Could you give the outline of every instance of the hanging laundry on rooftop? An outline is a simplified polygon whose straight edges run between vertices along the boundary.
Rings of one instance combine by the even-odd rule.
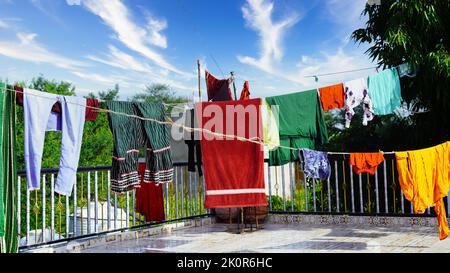
[[[215,77],[207,71],[205,69],[205,75],[207,90],[208,97],[208,101],[224,101],[233,100],[232,94],[229,85],[230,83],[230,79],[224,79],[220,80]]]
[[[332,109],[338,108],[339,109],[344,107],[345,103],[345,98],[344,87],[342,83],[334,85],[321,88],[319,88],[320,96],[322,107],[324,111],[328,111]]]
[[[444,240],[448,237],[449,231],[444,201],[443,198],[448,196],[450,177],[450,141],[446,143],[429,148],[419,150],[403,152],[396,152],[395,155],[397,162],[397,168],[400,185],[406,199],[412,202],[415,213],[424,213],[427,208],[434,207],[437,215],[438,222],[439,236],[440,240]]]
[[[345,127],[349,128],[353,117],[355,114],[354,108],[357,108],[361,103],[364,111],[362,125],[367,126],[369,121],[373,120],[375,115],[374,113],[372,101],[370,96],[368,87],[367,82],[367,78],[361,78],[355,80],[349,81],[344,83],[345,99],[345,111],[346,109],[345,118]]]
[[[356,174],[367,173],[372,174],[370,175],[375,175],[376,171],[377,171],[378,165],[384,162],[384,157],[382,153],[351,153],[350,156],[349,160],[349,164],[353,167],[353,169]]]
[[[96,121],[99,112],[97,110],[92,108],[100,108],[100,104],[98,100],[93,98],[86,98],[86,103],[85,120],[88,121]],[[17,91],[16,94],[16,101],[17,105],[23,106],[23,88],[18,86],[13,87]],[[60,102],[56,102],[52,107],[52,113],[60,114],[61,112],[61,106]]]
[[[302,168],[304,173],[307,178],[326,180],[330,177],[331,173],[331,166],[326,152],[316,151],[308,149],[302,148],[304,149],[299,149],[299,157]]]
[[[146,157],[146,168],[144,176],[144,182],[157,184],[172,182],[174,171],[170,151],[170,127],[166,124],[161,124],[154,121],[148,121],[112,113],[108,113],[110,126],[113,136],[114,144],[111,177],[111,190],[118,193],[129,191],[140,185],[140,177],[138,173],[138,162],[140,149],[144,149]],[[167,119],[163,103],[144,103],[117,101],[109,101],[105,103],[109,110],[163,122]]]
[[[15,93],[6,91],[6,88],[13,88],[0,81],[0,253],[16,253],[18,250],[18,223],[17,219],[20,218],[20,212],[16,205],[19,197],[17,192],[21,190],[17,188],[17,158],[16,135],[16,116]]]
[[[136,211],[144,216],[146,222],[159,221],[165,220],[164,203],[163,191],[163,187],[160,186],[153,183],[144,183],[144,176],[146,167],[146,163],[139,163],[139,174],[141,177],[140,187],[136,188]]]
[[[249,82],[247,81],[245,81],[242,92],[241,93],[240,100],[245,100],[250,99],[250,93]]]
[[[85,120],[86,103],[86,99],[73,96],[65,96],[48,93],[30,89],[24,89],[23,105],[24,111],[24,137],[25,143],[24,154],[28,187],[31,190],[40,189],[41,165],[46,131],[62,131],[61,146],[61,156],[58,175],[55,185],[55,192],[63,195],[70,196],[75,182],[80,154]],[[58,101],[61,106],[61,113],[51,113],[52,107]]]
[[[280,144],[280,139],[278,123],[278,114],[279,110],[278,106],[270,107],[267,102],[266,99],[262,99],[261,110],[261,120],[263,128],[263,133],[265,146],[268,150],[272,150],[277,148]]]
[[[298,149],[303,148],[313,149],[317,146],[328,142],[328,135],[318,94],[317,89],[285,95],[265,98],[269,106],[279,106],[279,128],[280,146],[291,147],[292,151],[281,147],[269,152],[269,164],[272,166],[277,166],[298,160]]]
[[[188,172],[196,172],[196,168],[197,168],[199,176],[203,176],[202,165],[202,158],[200,137],[198,132],[192,131],[193,132],[184,131],[184,135],[185,143],[188,147]],[[195,129],[193,128],[198,128],[198,123],[195,117],[195,109],[187,109],[184,114],[185,116],[185,123],[184,125],[188,128]]]
[[[207,132],[203,132],[201,141],[206,191],[205,208],[222,208],[267,206],[264,178],[264,157],[263,148],[260,144],[244,141],[217,136]],[[234,135],[258,141],[262,140],[262,130],[260,122],[260,111],[261,99],[250,99],[252,100],[202,103],[197,103],[195,107],[196,115],[201,127],[216,133],[231,135],[230,133],[224,132],[225,128],[234,128]],[[221,110],[215,116],[205,115],[203,111],[207,111],[211,109]],[[232,119],[227,118],[228,114],[234,114]],[[234,113],[227,112],[233,109]],[[214,107],[208,109],[209,105]]]
[[[395,110],[401,106],[402,101],[400,81],[397,70],[396,68],[391,68],[371,76],[369,76],[368,81],[369,95],[372,100],[374,113],[377,115],[386,115],[394,113]]]

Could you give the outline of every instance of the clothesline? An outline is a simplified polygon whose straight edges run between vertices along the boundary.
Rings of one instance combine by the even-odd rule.
[[[375,67],[371,67],[358,69],[343,71],[329,73],[323,74],[319,74],[315,75],[303,76],[306,78],[312,78],[326,76],[342,74],[356,72],[368,70],[373,69],[379,68],[376,65]],[[397,65],[396,67],[398,67]]]
[[[85,107],[96,111],[98,112],[114,114],[125,116],[131,118],[136,118],[144,121],[148,121],[157,123],[162,125],[166,125],[178,127],[190,133],[197,132],[201,133],[205,133],[219,137],[226,138],[236,139],[240,141],[252,143],[267,147],[272,147],[276,145],[273,143],[268,143],[261,141],[256,138],[249,139],[235,135],[224,134],[211,131],[206,129],[200,128],[196,128],[188,127],[184,125],[176,123],[168,116],[168,121],[162,121],[150,118],[146,118],[135,115],[132,115],[121,112],[114,111],[102,108],[90,106],[85,105],[73,102],[66,102],[73,105],[77,105],[81,107]],[[288,146],[278,145],[277,148],[285,149],[293,151],[298,151],[298,148],[293,148]],[[328,154],[333,155],[348,155],[351,153],[341,152],[327,152]],[[12,92],[25,94],[23,93],[25,92],[9,88],[5,88],[5,90]],[[47,97],[34,94],[26,94],[47,99],[51,99]],[[386,154],[393,154],[396,152],[384,152],[380,151],[381,153]]]

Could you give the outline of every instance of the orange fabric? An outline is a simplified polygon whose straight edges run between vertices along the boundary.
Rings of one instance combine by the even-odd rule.
[[[339,84],[321,88],[319,88],[320,96],[322,107],[324,111],[328,111],[335,108],[343,108],[345,104],[345,98],[344,87],[342,83]]]
[[[450,141],[449,142],[430,148],[413,151],[395,153],[397,161],[397,168],[399,176],[399,182],[406,199],[412,202],[415,213],[424,213],[428,207],[434,207],[437,216],[439,229],[439,236],[440,240],[445,240],[450,232],[448,225],[443,198],[448,195],[450,179]]]
[[[350,156],[349,163],[353,166],[353,170],[354,170],[356,174],[367,173],[374,175],[377,169],[378,165],[382,163],[384,161],[384,157],[382,153],[351,153]]]

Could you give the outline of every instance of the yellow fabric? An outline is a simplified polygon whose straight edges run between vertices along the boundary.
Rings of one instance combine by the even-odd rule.
[[[448,195],[448,191],[450,186],[450,141],[449,142],[430,148],[420,150],[404,152],[399,152],[395,153],[397,161],[397,166],[399,177],[399,182],[406,199],[413,203],[415,213],[424,213],[428,207],[434,207],[437,215],[439,226],[439,238],[442,240],[446,238],[450,232],[448,226],[443,198]]]
[[[263,127],[263,131],[264,135],[263,142],[269,144],[267,149],[271,150],[276,149],[280,144],[280,140],[278,124],[276,117],[278,116],[276,111],[274,112],[272,108],[268,104],[264,98],[261,105],[261,115]]]

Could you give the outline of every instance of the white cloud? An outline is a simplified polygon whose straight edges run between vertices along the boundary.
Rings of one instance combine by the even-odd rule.
[[[115,33],[117,39],[130,49],[141,54],[151,60],[159,66],[170,71],[183,75],[186,73],[178,69],[167,61],[167,60],[148,45],[153,44],[162,47],[167,46],[167,39],[159,32],[167,26],[167,23],[164,24],[157,20],[155,21],[146,28],[144,28],[136,24],[131,18],[132,17],[128,9],[121,0],[66,0],[66,3],[70,5],[81,5],[88,9],[88,10],[101,18],[105,24],[109,26]]]
[[[87,66],[85,63],[70,59],[52,52],[46,48],[35,41],[37,34],[33,33],[17,33],[16,35],[19,41],[13,41],[9,40],[5,41],[0,41],[0,54],[8,57],[25,61],[33,62],[38,63],[45,63],[53,65],[60,68],[69,69],[73,69],[81,67]]]
[[[30,0],[31,4],[41,12],[59,24],[60,26],[67,27],[64,21],[60,18],[57,10],[55,5],[57,2],[53,0]]]
[[[120,50],[114,46],[109,45],[109,54],[107,54],[103,57],[101,57],[90,55],[86,57],[90,60],[128,71],[132,71],[137,72],[143,75],[148,81],[168,84],[172,87],[183,90],[191,90],[191,88],[183,85],[172,80],[168,79],[168,71],[163,69],[158,69],[157,71],[148,64],[140,62],[134,57]]]
[[[109,86],[112,86],[116,84],[127,87],[131,86],[131,83],[130,83],[128,78],[123,76],[118,75],[114,75],[106,76],[94,73],[88,73],[80,71],[72,71],[70,72],[80,78],[94,82],[102,84]]]
[[[151,67],[147,64],[141,63],[132,56],[125,53],[121,51],[113,45],[109,45],[109,49],[110,53],[106,55],[106,58],[103,58],[91,55],[87,56],[88,59],[108,65],[118,68],[126,70],[131,70],[142,73],[150,75],[154,77],[156,75]]]
[[[0,19],[0,28],[8,28],[8,24],[4,21]]]
[[[340,47],[335,53],[329,54],[331,53],[322,52],[320,57],[302,56],[300,61],[297,65],[298,70],[293,74],[285,74],[287,79],[298,83],[304,86],[314,87],[315,84],[314,79],[306,76],[310,76],[324,74],[354,70],[373,67],[374,64],[360,52],[347,53]],[[376,69],[371,70],[366,70],[358,72],[347,73],[319,77],[319,85],[324,84],[332,84],[361,77],[366,76]]]
[[[340,36],[344,43],[348,42],[350,40],[350,36],[353,31],[364,26],[366,19],[362,14],[363,11],[368,0],[353,0],[349,1],[335,0],[327,0],[325,4],[325,9],[327,16],[330,20],[336,27],[336,36]]]
[[[81,5],[81,0],[66,0],[67,4],[70,5]]]
[[[167,38],[163,35],[160,32],[167,28],[167,21],[165,20],[159,20],[151,18],[149,18],[148,21],[148,30],[150,34],[150,43],[156,46],[163,48],[167,48]]]
[[[283,56],[282,40],[286,31],[300,20],[300,16],[296,14],[285,16],[283,20],[276,22],[274,22],[272,17],[274,9],[274,3],[267,0],[247,0],[247,2],[242,8],[243,16],[246,21],[247,25],[258,33],[260,40],[260,55],[259,59],[247,56],[238,56],[238,60],[242,63],[255,66],[264,71],[271,72],[274,70],[273,65],[273,61],[280,61]]]

